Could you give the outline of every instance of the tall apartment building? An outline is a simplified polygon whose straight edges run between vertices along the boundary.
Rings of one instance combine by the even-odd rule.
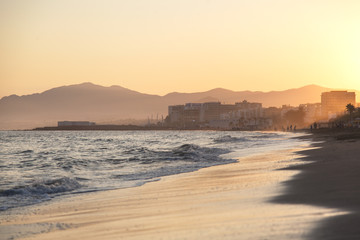
[[[355,106],[356,106],[356,99],[355,92],[340,91],[329,91],[331,92],[326,92],[322,93],[321,98],[321,108],[322,114],[324,117],[331,118],[338,116],[339,114],[343,114],[346,110],[346,105],[350,103],[351,104]]]

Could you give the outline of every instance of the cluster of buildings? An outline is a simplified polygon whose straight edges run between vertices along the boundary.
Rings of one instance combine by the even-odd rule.
[[[285,105],[281,107],[272,107],[264,108],[261,103],[244,101],[233,104],[223,104],[219,102],[191,103],[187,103],[183,105],[174,105],[168,107],[168,115],[164,124],[163,117],[160,123],[158,115],[156,119],[158,123],[156,126],[183,129],[220,129],[225,130],[229,129],[246,130],[278,130],[293,129],[293,127],[304,127],[309,126],[315,122],[320,123],[326,123],[330,120],[342,115],[346,112],[346,107],[349,103],[356,107],[356,99],[355,92],[340,91],[322,92],[321,99],[321,103],[305,104],[301,104],[296,107]],[[58,127],[73,127],[96,126],[95,122],[83,121],[58,121]],[[155,126],[148,120],[148,126]]]
[[[226,129],[230,128],[249,129],[265,129],[271,127],[272,125],[271,119],[265,119],[263,109],[261,103],[252,103],[245,101],[232,104],[222,104],[219,102],[193,103],[188,103],[184,105],[176,105],[168,107],[168,121],[171,126],[182,128],[215,128]]]
[[[331,119],[344,114],[346,110],[346,105],[350,103],[356,107],[355,93],[344,91],[332,91],[322,93],[321,98],[321,103],[307,104],[302,104],[296,107],[284,105],[280,108],[275,107],[263,108],[261,103],[255,103],[246,101],[238,102],[234,104],[222,104],[219,102],[193,103],[187,103],[184,105],[174,105],[168,107],[168,111],[167,124],[173,127],[189,129],[194,128],[228,129],[251,130],[261,130],[283,128],[290,125],[300,123],[299,127],[308,126],[317,121],[328,121]],[[293,116],[302,116],[302,120],[292,122],[288,116],[297,112],[302,114]]]
[[[332,91],[328,92],[323,92],[321,95],[321,103],[309,104],[302,104],[298,107],[303,109],[305,113],[305,117],[304,122],[308,124],[317,121],[323,122],[327,122],[332,119],[334,119],[340,116],[344,115],[347,110],[346,107],[349,103],[356,107],[356,96],[355,92],[339,91]]]

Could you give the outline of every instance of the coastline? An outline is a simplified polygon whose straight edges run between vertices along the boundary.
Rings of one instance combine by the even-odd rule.
[[[298,152],[306,156],[302,160],[309,163],[302,165],[292,166],[286,169],[293,171],[294,170],[301,172],[290,180],[284,183],[286,191],[283,194],[273,199],[271,202],[287,204],[302,204],[332,208],[347,212],[348,214],[326,218],[316,225],[310,234],[310,239],[360,239],[360,228],[357,226],[360,221],[360,129],[320,129],[314,132],[310,138],[317,143],[313,146],[317,148]]]
[[[282,182],[291,178],[299,171],[276,171],[280,169],[304,163],[293,150],[284,150],[275,152],[240,158],[240,162],[200,169],[199,171],[164,177],[160,181],[148,183],[139,187],[86,194],[43,204],[30,208],[26,212],[1,221],[0,226],[3,230],[8,228],[8,233],[2,233],[4,239],[12,237],[21,237],[27,239],[77,239],[81,238],[92,239],[221,239],[302,239],[308,235],[308,231],[318,222],[326,216],[338,215],[343,213],[333,209],[291,204],[275,204],[270,201],[283,192]]]

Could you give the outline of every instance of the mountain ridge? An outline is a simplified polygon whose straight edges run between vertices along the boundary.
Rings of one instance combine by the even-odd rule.
[[[37,95],[45,93],[50,91],[55,90],[61,89],[69,87],[99,87],[105,89],[111,89],[113,88],[125,90],[138,93],[147,95],[165,97],[169,95],[176,94],[194,94],[209,93],[214,92],[219,90],[223,91],[241,93],[264,93],[264,94],[268,93],[281,92],[301,89],[309,87],[314,87],[326,89],[332,89],[313,84],[306,85],[298,88],[294,88],[283,90],[261,91],[244,90],[238,91],[236,91],[219,87],[204,91],[200,92],[171,92],[164,95],[163,95],[144,93],[126,88],[119,85],[112,85],[108,87],[103,86],[89,82],[82,82],[84,83],[67,85],[51,88],[49,89],[39,93],[34,93],[21,95],[13,94],[7,96],[3,96],[0,100],[0,101],[7,98],[16,97],[21,97]],[[350,91],[358,91],[356,90],[347,90]]]
[[[139,92],[116,85],[106,87],[88,82],[83,83],[58,87],[49,89],[43,92],[19,96],[14,94],[0,98],[0,129],[21,129],[39,127],[46,125],[56,125],[56,121],[67,120],[85,120],[99,122],[113,122],[122,119],[146,119],[152,116],[163,117],[167,116],[167,110],[169,105],[177,105],[192,102],[217,101],[230,104],[246,100],[250,102],[258,102],[262,103],[264,107],[288,105],[296,106],[302,103],[311,103],[320,102],[320,98],[321,92],[333,90],[313,84],[298,88],[294,88],[282,91],[271,91],[267,92],[255,91],[234,91],[223,88],[215,88],[203,92],[185,93],[173,92],[162,96],[153,94],[148,94]],[[356,91],[359,96],[360,92]]]

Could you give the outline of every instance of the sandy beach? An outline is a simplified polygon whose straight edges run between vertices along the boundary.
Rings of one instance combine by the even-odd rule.
[[[27,239],[358,239],[360,231],[357,227],[360,217],[359,212],[359,183],[358,179],[359,159],[359,143],[355,138],[337,135],[340,140],[326,134],[317,134],[315,140],[324,142],[316,144],[316,148],[304,150],[297,149],[282,151],[242,158],[236,163],[207,168],[194,172],[165,177],[158,181],[148,183],[139,187],[94,193],[84,194],[74,197],[65,198],[27,208],[13,210],[10,215],[0,216],[0,239],[22,238]]]
[[[310,163],[307,164],[294,166],[287,169],[292,170],[298,170],[302,171],[289,181],[285,183],[286,189],[283,195],[276,197],[273,202],[281,203],[304,204],[323,207],[334,208],[348,212],[349,214],[326,218],[317,225],[310,234],[310,239],[360,239],[360,230],[359,226],[360,218],[360,131],[356,129],[320,129],[314,132],[312,139],[319,142],[314,145],[318,148],[299,152],[307,157],[302,159]]]

